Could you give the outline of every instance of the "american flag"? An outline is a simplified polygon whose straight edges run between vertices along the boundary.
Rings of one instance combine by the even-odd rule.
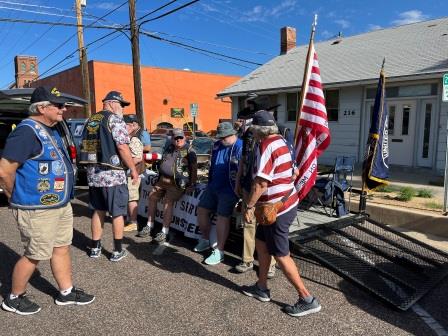
[[[305,79],[302,88],[302,92],[303,98],[299,107],[300,117],[297,122],[296,129],[295,146],[296,160],[299,170],[299,174],[295,182],[296,187],[298,191],[300,201],[304,198],[315,183],[317,172],[317,159],[320,155],[330,144],[330,131],[328,125],[327,113],[325,105],[325,101],[317,55],[311,38],[305,72]]]

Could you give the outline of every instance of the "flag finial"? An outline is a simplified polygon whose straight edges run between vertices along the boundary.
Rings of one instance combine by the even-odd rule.
[[[313,22],[312,27],[312,31],[314,32],[316,28],[317,24],[317,21],[318,15],[316,14],[315,13]]]

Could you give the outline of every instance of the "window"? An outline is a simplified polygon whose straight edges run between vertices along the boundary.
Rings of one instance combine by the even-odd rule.
[[[403,97],[426,96],[437,95],[438,84],[421,84],[419,85],[413,85],[390,87],[386,87],[386,98]],[[366,94],[366,99],[374,99],[376,94],[376,88],[368,88]]]
[[[328,121],[338,121],[339,107],[339,90],[325,90],[325,94],[327,113]]]
[[[21,65],[21,72],[24,73],[26,72],[26,66],[25,62],[22,62]]]
[[[422,158],[428,158],[429,156],[430,135],[431,119],[432,108],[432,104],[431,103],[427,103],[425,107],[425,117],[424,126],[423,143]]]
[[[402,135],[408,135],[409,129],[410,110],[411,109],[410,106],[405,105],[404,107],[403,105],[403,112],[402,110],[403,115],[402,124]]]
[[[35,65],[36,64],[32,63],[30,65],[30,72],[36,73],[35,72]]]
[[[287,121],[296,121],[296,116],[297,114],[299,94],[297,93],[288,93],[287,96],[287,102],[286,106],[287,114]]]
[[[394,135],[395,121],[395,111],[396,107],[395,105],[391,105],[389,108],[389,115],[388,130],[388,134],[390,135]]]

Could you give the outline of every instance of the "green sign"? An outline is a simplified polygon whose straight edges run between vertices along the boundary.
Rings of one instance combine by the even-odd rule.
[[[198,111],[198,104],[196,103],[192,103],[190,104],[190,108],[191,116],[193,117],[197,117]]]
[[[442,97],[442,101],[444,102],[448,102],[448,73],[447,73],[443,75],[443,82]]]
[[[184,108],[171,108],[171,117],[174,118],[183,118],[184,116]]]

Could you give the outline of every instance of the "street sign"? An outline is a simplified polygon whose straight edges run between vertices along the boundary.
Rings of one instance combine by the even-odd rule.
[[[442,97],[442,101],[444,102],[448,102],[448,73],[447,73],[443,75],[443,84]]]
[[[191,116],[193,117],[197,117],[198,111],[198,104],[196,103],[192,103],[190,104],[190,108]]]

